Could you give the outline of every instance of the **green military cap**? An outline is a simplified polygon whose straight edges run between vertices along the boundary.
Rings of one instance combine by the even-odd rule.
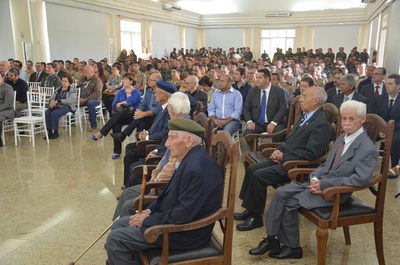
[[[205,130],[202,126],[195,122],[191,120],[187,119],[175,119],[173,120],[169,120],[168,124],[169,128],[169,130],[173,130],[184,131],[192,133],[202,138],[204,137]]]

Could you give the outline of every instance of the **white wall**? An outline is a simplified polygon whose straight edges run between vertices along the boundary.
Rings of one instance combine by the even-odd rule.
[[[0,0],[0,8],[1,12],[0,19],[0,23],[1,27],[0,32],[0,60],[6,60],[9,58],[14,58],[15,56],[14,43],[13,37],[11,20],[10,9],[9,1],[8,0],[6,1],[2,0],[1,2]]]
[[[107,15],[100,13],[85,10],[46,3],[46,10],[48,25],[48,32],[50,48],[50,56],[51,60],[57,59],[70,60],[77,56],[80,60],[87,60],[91,58],[95,60],[99,60],[108,56],[108,44],[107,21]]]
[[[338,52],[338,47],[345,47],[345,52],[348,56],[353,47],[357,46],[359,41],[359,37],[360,25],[342,25],[340,26],[314,26],[314,36],[313,49],[322,48],[324,53],[326,53],[328,48],[332,48],[334,53]],[[358,50],[363,49],[363,47],[358,47]]]
[[[387,70],[388,73],[396,73],[400,74],[400,56],[399,49],[400,37],[398,23],[398,14],[400,14],[400,1],[395,1],[392,5],[389,12],[389,16],[387,38],[386,46],[385,50],[384,65],[383,65]]]
[[[239,28],[240,29],[233,29],[229,28],[227,29],[205,29],[205,46],[215,48],[219,47],[228,52],[230,47],[235,47],[235,48],[244,46],[244,34],[243,29]]]
[[[191,50],[189,49],[194,49],[194,51],[197,47],[198,49],[197,44],[197,30],[196,28],[186,27],[185,30],[185,48]]]
[[[163,23],[152,21],[152,52],[153,58],[160,58],[164,56],[169,56],[170,53],[175,47],[177,50],[181,48],[179,44],[179,30],[177,25]]]

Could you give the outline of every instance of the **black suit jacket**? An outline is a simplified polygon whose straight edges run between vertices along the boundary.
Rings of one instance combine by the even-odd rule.
[[[32,73],[29,79],[29,82],[35,82],[36,80],[36,78],[37,72],[33,72],[35,73]],[[38,81],[38,82],[42,82],[41,81],[44,77],[48,75],[48,74],[43,71],[42,71],[39,76]]]
[[[396,99],[390,112],[391,113],[388,112],[389,102],[389,96],[388,94],[384,94],[377,97],[376,96],[377,110],[377,114],[380,116],[387,122],[390,120],[394,120],[395,122],[394,131],[399,131],[400,129],[400,96],[398,95]],[[396,134],[398,135],[399,133],[393,133],[394,138]]]
[[[169,183],[153,203],[149,207],[152,213],[149,217],[145,218],[140,229],[143,233],[146,229],[155,225],[164,224],[183,224],[206,217],[213,213],[220,207],[223,193],[222,178],[222,172],[216,162],[206,151],[202,146],[194,146],[184,157],[172,177]],[[209,242],[210,240],[214,224],[191,231],[170,234],[169,239],[170,248],[181,249],[189,249],[199,247]],[[154,243],[158,246],[162,246],[162,236]]]
[[[332,102],[339,110],[340,108],[340,107],[343,102],[344,98],[344,94],[342,93],[337,95],[332,98]],[[355,91],[352,100],[355,100],[367,104],[367,98],[364,96],[356,92]]]
[[[268,97],[266,111],[268,122],[272,121],[278,124],[285,124],[286,120],[287,110],[284,89],[271,85]],[[256,123],[259,122],[260,111],[261,105],[261,91],[258,87],[254,87],[249,90],[246,100],[244,104],[243,113],[244,118],[246,122],[250,120]]]
[[[327,95],[327,99],[326,103],[333,103],[333,97],[337,95],[338,95],[337,91],[335,86],[331,88],[326,91]]]
[[[280,150],[283,154],[283,158],[282,163],[293,160],[315,160],[323,156],[327,149],[331,134],[331,128],[328,120],[322,108],[319,108],[313,115],[304,125],[300,126],[301,119],[297,122],[291,131],[287,136],[285,142],[276,149]]]
[[[367,98],[367,113],[377,113],[377,106],[375,92],[374,83],[372,83],[362,87],[361,92],[361,94]],[[386,94],[386,87],[384,82],[383,85],[382,95]]]

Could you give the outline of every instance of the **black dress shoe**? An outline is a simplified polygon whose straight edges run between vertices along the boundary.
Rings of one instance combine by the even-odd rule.
[[[243,223],[239,224],[236,226],[237,230],[242,231],[249,231],[253,229],[258,228],[263,226],[263,222],[262,219],[256,219],[255,217],[251,216],[249,216]]]
[[[268,255],[269,257],[279,259],[301,259],[302,257],[302,248],[300,247],[294,248],[290,248],[286,246],[284,246],[280,249],[280,253],[271,253],[271,251]]]
[[[111,133],[110,135],[115,139],[119,141],[119,142],[123,142],[125,140],[126,136],[125,134],[121,133]]]
[[[238,220],[243,221],[247,219],[250,215],[250,211],[248,210],[246,210],[241,213],[234,213],[234,220]]]
[[[59,137],[59,134],[58,133],[54,133],[48,137],[50,138],[48,139],[55,139]]]
[[[264,238],[257,247],[249,250],[249,254],[252,255],[262,255],[269,251],[274,254],[279,254],[280,250],[280,245],[279,240],[278,240],[274,238]]]

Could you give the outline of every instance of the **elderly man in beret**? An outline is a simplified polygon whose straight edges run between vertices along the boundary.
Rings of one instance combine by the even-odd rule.
[[[156,102],[160,103],[162,109],[156,116],[152,125],[149,130],[143,130],[139,135],[139,140],[160,140],[168,134],[168,121],[170,118],[167,107],[169,99],[173,93],[177,92],[177,88],[170,83],[166,81],[157,81],[156,84],[157,86],[154,91],[155,95]],[[129,179],[130,175],[130,166],[137,162],[141,159],[146,157],[146,152],[145,148],[137,148],[136,143],[131,143],[126,146],[126,153],[124,159],[124,179]],[[162,150],[156,149],[165,152],[166,149],[163,142],[162,144]]]
[[[107,245],[108,261],[110,265],[141,264],[135,257],[137,252],[145,249],[163,246],[161,237],[154,244],[147,243],[144,239],[144,233],[148,227],[164,224],[182,224],[197,220],[214,213],[221,203],[223,191],[222,182],[222,173],[216,162],[201,145],[205,130],[194,121],[185,119],[169,120],[169,136],[165,146],[170,147],[170,155],[176,159],[176,170],[169,183],[154,202],[144,212],[121,218],[113,224],[112,230],[107,239]],[[170,234],[169,239],[170,247],[174,249],[190,249],[200,247],[206,244],[210,241],[213,228],[213,224],[206,227],[191,231]]]

